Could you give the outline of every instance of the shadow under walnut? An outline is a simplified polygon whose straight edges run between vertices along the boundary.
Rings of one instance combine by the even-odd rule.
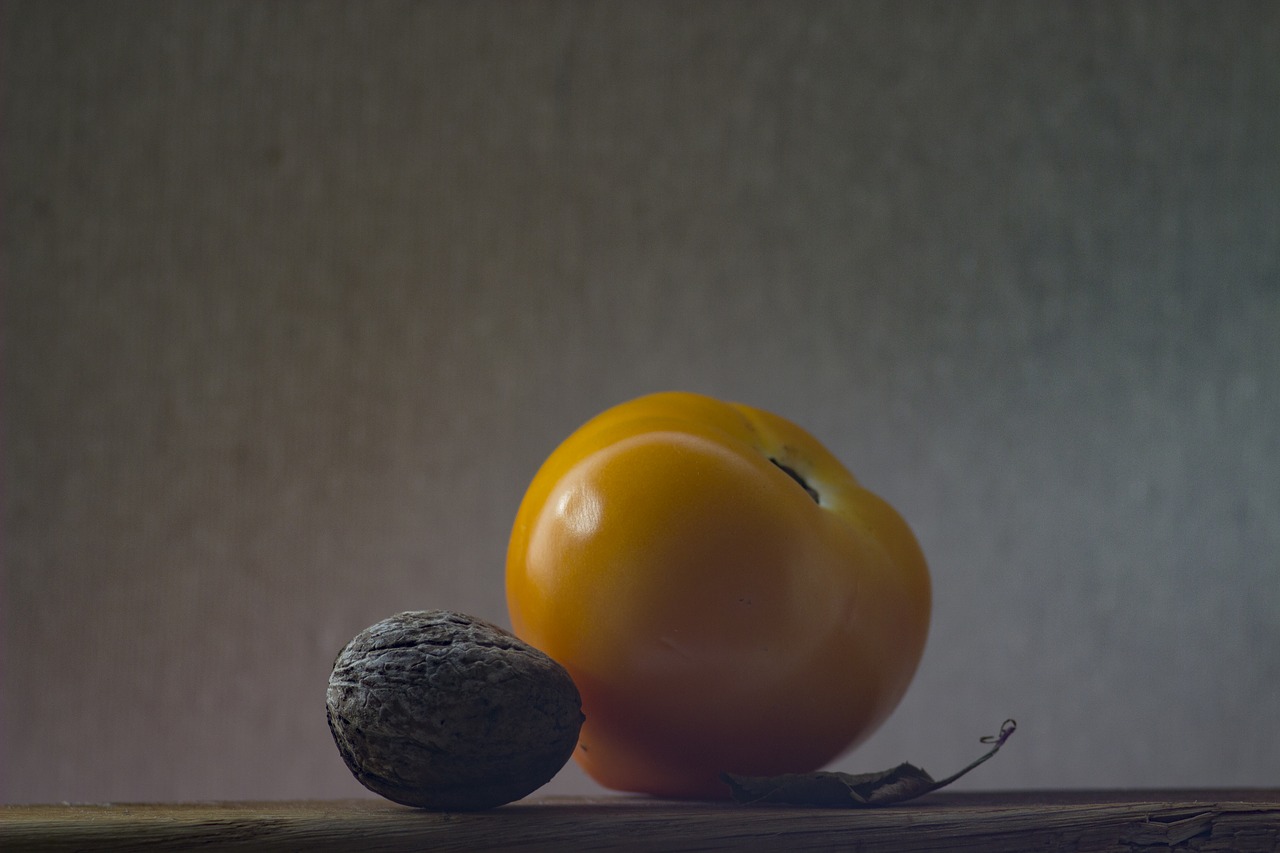
[[[365,787],[397,803],[436,810],[475,810],[495,807],[525,797],[550,780],[571,757],[583,720],[579,693],[568,673],[552,659],[498,627],[473,617],[448,611],[410,611],[393,616],[362,631],[339,653],[330,677],[326,700],[329,726],[344,762]]]

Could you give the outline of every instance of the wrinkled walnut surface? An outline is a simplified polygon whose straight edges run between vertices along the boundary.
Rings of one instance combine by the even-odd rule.
[[[494,807],[528,795],[551,779],[572,754],[583,719],[579,694],[567,671],[545,655],[489,622],[449,611],[414,611],[395,615],[362,631],[339,654],[328,683],[327,706],[329,726],[344,761],[363,786],[404,805],[444,810],[468,810]]]

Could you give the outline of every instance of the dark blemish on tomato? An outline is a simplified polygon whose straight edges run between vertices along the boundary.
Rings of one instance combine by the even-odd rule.
[[[816,503],[820,503],[818,492],[813,488],[792,468],[773,458],[769,458],[771,462],[799,484],[812,499]]]

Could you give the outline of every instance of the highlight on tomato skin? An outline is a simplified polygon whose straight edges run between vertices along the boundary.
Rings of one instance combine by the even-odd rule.
[[[685,392],[651,394],[613,407],[587,422],[551,453],[532,480],[516,515],[507,554],[506,593],[514,633],[565,666],[579,687],[586,717],[574,757],[593,779],[612,789],[670,797],[717,799],[729,796],[720,774],[769,775],[816,770],[864,740],[890,715],[908,688],[925,648],[932,594],[926,561],[908,524],[889,504],[868,490],[814,437],[784,418],[758,409]]]

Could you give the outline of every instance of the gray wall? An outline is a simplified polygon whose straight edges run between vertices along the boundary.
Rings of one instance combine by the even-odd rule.
[[[4,355],[3,795],[8,801],[358,796],[324,726],[323,689],[334,654],[361,627],[401,609],[447,607],[505,621],[501,576],[508,527],[527,481],[552,446],[592,413],[643,392],[679,386],[773,409],[807,426],[912,522],[931,561],[937,599],[931,642],[914,687],[890,724],[839,768],[874,769],[907,759],[944,772],[968,760],[1006,715],[1023,725],[1004,753],[965,783],[973,786],[1276,785],[1280,775],[1280,200],[1280,6],[1274,3],[487,3],[9,2],[4,9]],[[550,791],[595,790],[571,767]]]

